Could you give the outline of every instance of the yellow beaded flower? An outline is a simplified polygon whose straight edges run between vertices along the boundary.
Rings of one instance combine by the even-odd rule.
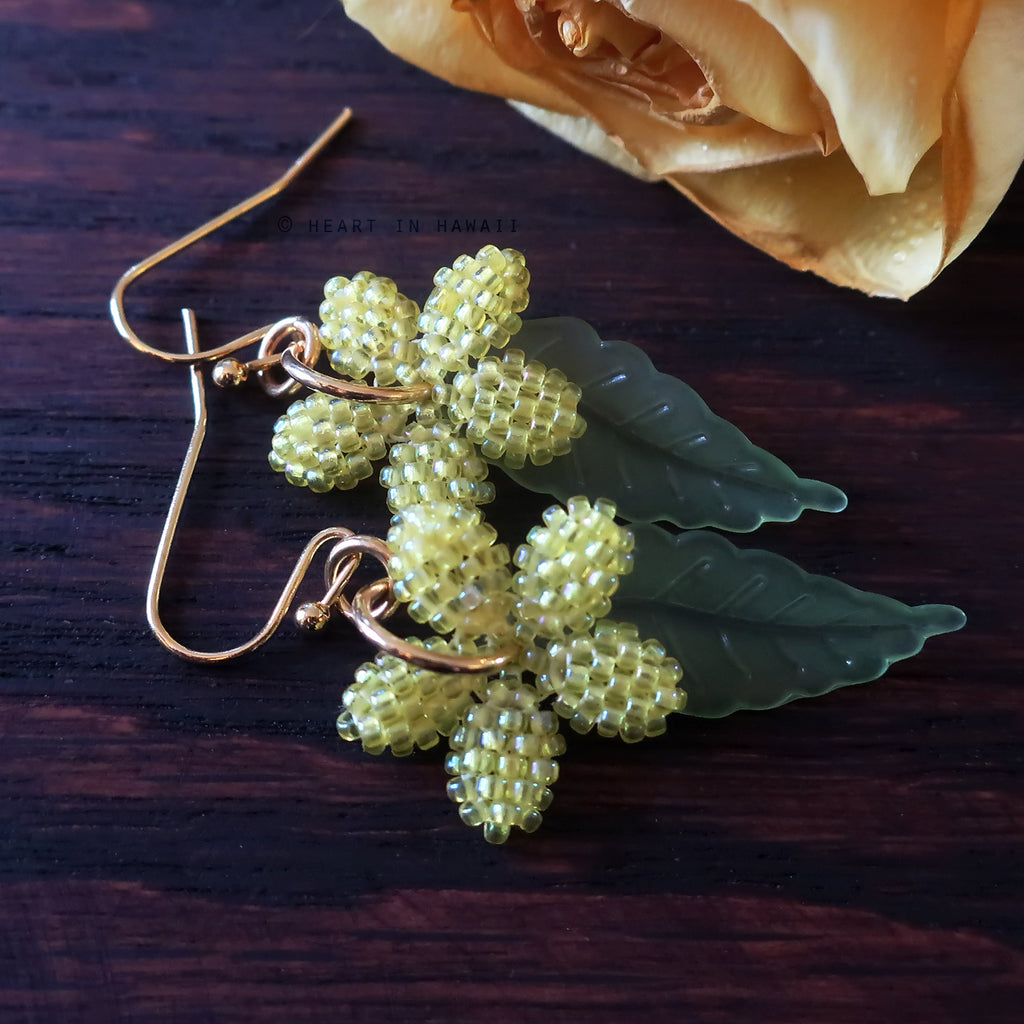
[[[476,508],[436,500],[402,506],[388,535],[396,597],[408,603],[411,616],[443,633],[454,631],[453,652],[478,653],[514,641],[515,660],[494,679],[415,669],[385,655],[360,669],[337,724],[345,739],[361,739],[366,750],[376,754],[390,745],[398,755],[431,746],[457,722],[446,767],[453,777],[448,790],[466,823],[483,826],[485,840],[504,843],[513,827],[533,832],[550,800],[557,769],[554,758],[564,750],[555,715],[570,718],[573,728],[632,741],[664,732],[666,715],[685,706],[685,694],[677,687],[682,671],[655,640],[641,641],[634,626],[602,620],[587,634],[596,616],[608,609],[619,575],[632,569],[632,533],[616,524],[614,504],[574,497],[567,505],[550,507],[515,557],[520,569],[513,582],[507,565],[508,553]],[[416,446],[410,443],[401,453],[400,466]],[[524,681],[524,672],[537,677],[537,687]],[[445,641],[427,641],[433,649],[445,649]],[[433,455],[432,441],[423,441],[425,455]],[[540,705],[552,696],[556,699],[548,711]],[[518,626],[513,640],[509,621]]]
[[[528,305],[529,274],[522,253],[485,244],[474,257],[464,254],[438,272],[421,316],[417,304],[399,292],[394,280],[365,271],[331,279],[325,284],[319,336],[336,372],[355,381],[371,380],[374,386],[430,384],[433,396],[418,403],[415,419],[420,426],[461,429],[487,460],[502,460],[511,468],[522,468],[528,460],[539,466],[568,451],[587,426],[577,409],[581,391],[561,373],[510,349],[501,359],[484,357],[491,347],[503,348],[522,325],[519,315]],[[376,444],[359,451],[353,444],[348,421],[323,415],[327,406],[316,407],[315,437],[305,423],[282,427],[269,460],[290,482],[320,490],[350,487],[368,474],[366,462],[383,456]],[[474,466],[465,480],[472,497],[459,482],[450,496],[431,484],[416,500],[448,498],[479,503],[489,500],[491,489]],[[401,487],[426,483],[388,472],[389,501],[396,510],[414,497]],[[384,433],[385,440],[413,440],[400,436],[393,417]],[[453,469],[453,459],[469,460],[454,450],[439,458]],[[417,338],[417,326],[427,333]]]

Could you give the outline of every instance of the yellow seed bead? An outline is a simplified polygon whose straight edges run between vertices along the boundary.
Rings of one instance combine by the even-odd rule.
[[[284,473],[289,482],[319,492],[350,489],[373,473],[371,461],[383,458],[387,452],[387,438],[402,429],[408,414],[404,407],[370,406],[315,393],[292,404],[275,425],[269,461],[273,470]]]
[[[461,636],[508,636],[511,631],[509,615],[511,608],[509,554],[505,545],[495,543],[497,536],[493,528],[483,521],[480,511],[446,501],[436,501],[408,506],[395,516],[387,540],[392,553],[388,572],[395,581],[395,593],[399,600],[408,603],[410,616],[417,622],[427,623],[440,634],[455,631]]]
[[[363,664],[356,672],[354,683],[345,691],[342,711],[337,720],[338,733],[346,740],[360,740],[367,753],[378,754],[389,748],[395,756],[405,756],[417,749],[428,749],[437,744],[439,735],[449,736],[456,727],[462,714],[472,702],[472,690],[485,686],[486,678],[478,675],[442,673],[418,668],[392,655],[379,653],[373,662]],[[423,641],[410,641],[434,651],[454,651],[453,647],[437,636]]]
[[[569,499],[565,507],[552,505],[544,514],[542,525],[532,528],[526,542],[515,552],[514,561],[520,570],[515,576],[512,587],[516,600],[514,612],[522,635],[558,639],[587,631],[595,620],[607,614],[620,577],[632,569],[633,534],[630,530],[615,523],[615,505],[603,498],[592,503],[585,497]]]
[[[351,278],[334,277],[324,287],[325,298],[320,308],[321,325],[320,332],[325,348],[329,349],[332,366],[343,375],[359,381],[370,376],[375,385],[388,386],[398,381],[407,385],[418,380],[416,369],[420,361],[416,340],[419,306],[400,293],[393,280],[362,270]]]
[[[642,640],[633,625],[602,620],[595,625],[592,635],[577,636],[567,641],[552,643],[548,649],[548,664],[537,680],[540,693],[558,695],[552,710],[570,720],[572,729],[585,733],[595,727],[604,736],[618,735],[628,743],[665,732],[667,715],[684,709],[687,694],[677,686],[682,677],[682,668],[656,640]]]
[[[482,827],[485,840],[492,843],[505,842],[514,826],[531,833],[541,824],[541,812],[551,803],[551,785],[557,780],[558,768],[555,758],[565,750],[564,739],[557,733],[557,720],[552,712],[540,709],[538,691],[523,682],[518,671],[510,671],[487,683],[480,694],[481,703],[468,706],[462,723],[450,738],[451,752],[444,767],[452,777],[448,786],[448,796],[460,806],[460,818],[469,825]]]

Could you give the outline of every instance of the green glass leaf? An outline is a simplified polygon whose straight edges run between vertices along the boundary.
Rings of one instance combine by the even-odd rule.
[[[682,686],[688,694],[686,713],[701,717],[720,717],[741,709],[763,709],[880,677],[893,662],[917,654],[928,637],[962,628],[966,618],[961,610],[948,605],[907,606],[891,598],[854,589],[834,579],[809,574],[781,556],[761,550],[740,551],[720,535],[698,530],[674,536],[653,525],[636,526],[635,571],[623,578],[613,602],[612,618],[634,623],[645,637],[656,637],[684,667]]]
[[[845,509],[847,497],[832,485],[797,477],[782,461],[751,443],[739,429],[712,413],[700,397],[680,379],[659,372],[639,348],[624,342],[602,340],[588,324],[572,317],[527,321],[512,342],[530,357],[562,371],[584,391],[579,408],[588,423],[586,434],[574,443],[572,452],[545,465],[504,470],[516,481],[534,492],[549,493],[563,501],[575,495],[604,496],[615,502],[622,517],[639,522],[662,520],[687,528],[711,526],[738,532],[750,532],[766,521],[793,521],[806,509],[835,512]]]

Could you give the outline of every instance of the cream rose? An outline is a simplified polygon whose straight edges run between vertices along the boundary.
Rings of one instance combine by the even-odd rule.
[[[394,0],[342,0],[348,13],[400,56],[458,85],[510,98],[523,113],[572,142],[642,177],[666,179],[730,230],[786,263],[872,294],[908,297],[929,283],[978,233],[1009,186],[1024,153],[1024,0]]]

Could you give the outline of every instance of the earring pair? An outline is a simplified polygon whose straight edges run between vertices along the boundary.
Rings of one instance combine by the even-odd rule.
[[[767,520],[794,520],[803,510],[840,511],[847,501],[836,487],[801,478],[717,416],[681,381],[658,372],[638,348],[600,339],[589,325],[569,318],[524,322],[530,278],[522,253],[488,245],[439,269],[422,307],[401,293],[392,279],[367,271],[328,279],[317,319],[292,315],[204,352],[192,310],[183,310],[186,352],[173,354],[146,344],[128,325],[124,311],[125,289],[149,269],[283,190],[352,117],[345,110],[278,181],[125,272],[111,295],[111,313],[119,333],[138,351],[190,367],[195,426],[156,553],[147,596],[147,618],[161,643],[194,662],[218,662],[253,651],[278,629],[319,551],[328,546],[323,597],[298,608],[297,619],[306,629],[321,630],[337,611],[378,649],[344,694],[338,732],[373,753],[405,754],[449,740],[449,795],[490,842],[503,842],[515,826],[532,832],[549,802],[564,744],[558,724],[631,742],[664,732],[668,715],[679,711],[713,717],[744,707],[766,707],[879,676],[892,661],[918,651],[926,638],[964,624],[960,610],[939,604],[914,608],[805,573],[776,555],[740,551],[705,526],[746,532]],[[330,525],[306,543],[267,622],[253,638],[226,651],[198,652],[172,638],[159,617],[160,594],[168,556],[207,426],[201,364],[208,362],[220,387],[255,381],[274,399],[308,391],[276,419],[268,462],[290,482],[318,492],[349,489],[378,472],[393,519],[385,539]],[[560,499],[510,554],[481,508],[495,498],[494,465],[522,484]],[[426,639],[400,637],[385,623],[399,608],[436,634]],[[365,557],[380,563],[386,575],[356,590],[353,576]],[[674,534],[650,523],[662,519],[684,529]],[[244,361],[238,353],[255,344],[256,357]]]

